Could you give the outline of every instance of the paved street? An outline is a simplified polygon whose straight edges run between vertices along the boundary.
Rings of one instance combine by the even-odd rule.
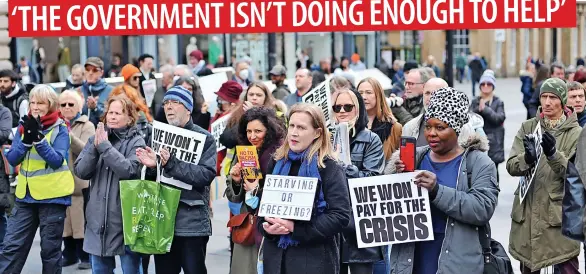
[[[228,273],[229,269],[229,256],[226,223],[227,222],[228,210],[226,200],[222,201],[216,201],[214,205],[214,222],[213,220],[214,234],[209,241],[208,248],[207,266],[209,273],[220,274]],[[518,78],[511,78],[509,79],[497,79],[496,86],[496,93],[505,103],[507,118],[505,122],[506,131],[505,144],[505,150],[508,155],[513,139],[516,133],[526,116],[526,111],[521,101],[520,82]],[[499,204],[491,221],[493,237],[500,242],[507,248],[510,228],[510,215],[513,199],[513,194],[518,182],[518,178],[513,178],[507,174],[504,163],[499,166],[499,171],[501,175]],[[42,266],[40,259],[39,237],[37,237],[25,266],[23,273],[40,273]],[[468,82],[463,84],[456,84],[456,87],[466,92],[471,95],[471,86]],[[64,269],[64,273],[90,273],[90,271],[78,271],[75,266]],[[584,263],[583,256],[580,256],[580,261],[581,269],[584,269]],[[519,263],[515,261],[513,265],[518,274]],[[154,262],[151,260],[152,267],[149,273],[154,273]],[[119,269],[117,273],[122,273]]]

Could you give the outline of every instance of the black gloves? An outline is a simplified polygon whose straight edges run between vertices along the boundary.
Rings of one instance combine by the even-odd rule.
[[[23,143],[29,145],[30,145],[34,142],[38,142],[44,138],[44,136],[41,132],[42,128],[42,125],[40,121],[40,117],[34,118],[28,115],[22,117],[23,123]]]
[[[546,131],[542,134],[542,139],[541,146],[545,155],[548,157],[551,157],[555,154],[556,150],[556,146],[555,148],[556,142],[555,137],[550,133]]]
[[[537,160],[536,149],[534,141],[534,137],[531,135],[527,135],[523,138],[524,150],[525,150],[524,159],[527,165],[533,165]]]

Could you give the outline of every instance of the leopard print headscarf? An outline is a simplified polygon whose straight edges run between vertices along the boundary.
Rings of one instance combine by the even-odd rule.
[[[434,92],[430,99],[428,108],[425,114],[425,121],[431,118],[435,118],[445,123],[450,127],[454,129],[457,134],[459,135],[463,126],[470,121],[468,112],[469,106],[469,100],[467,95],[462,92],[450,87],[445,88],[442,88]]]

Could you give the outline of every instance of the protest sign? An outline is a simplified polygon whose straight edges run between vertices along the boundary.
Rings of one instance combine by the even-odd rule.
[[[147,101],[148,107],[151,107],[152,103],[154,99],[154,96],[157,90],[157,84],[156,79],[149,79],[151,80],[146,80],[142,82],[142,90],[144,93],[146,101]]]
[[[538,122],[532,134],[529,135],[533,137],[537,159],[534,165],[528,170],[524,176],[520,178],[519,185],[519,193],[520,203],[524,203],[523,202],[535,178],[535,176],[542,154],[542,149],[541,144],[542,138],[542,134],[540,122]]]
[[[362,248],[420,241],[428,241],[434,239],[428,191],[424,188],[418,187],[414,184],[414,178],[419,172],[397,174],[353,179],[348,180],[350,190],[358,247]]]
[[[226,127],[231,115],[227,115],[218,119],[211,124],[211,135],[213,136],[216,143],[217,152],[218,152],[223,150],[227,148],[222,144],[221,145],[220,138],[221,134],[223,133]]]
[[[206,139],[206,135],[155,121],[153,123],[152,144],[152,148],[158,155],[161,149],[165,148],[179,160],[187,163],[196,165],[199,163]],[[164,170],[161,176],[161,182],[168,184],[174,185],[181,188],[191,190],[192,186],[166,176],[165,177]]]
[[[260,168],[259,160],[257,151],[255,146],[237,146],[236,149],[238,160],[240,164],[244,180],[245,179],[251,179],[249,180],[262,179],[263,177]]]
[[[351,155],[349,141],[349,131],[347,122],[343,122],[335,126],[334,142],[333,145],[338,155],[338,159],[347,164],[351,164]]]
[[[306,103],[312,103],[321,107],[323,113],[326,121],[326,124],[330,132],[334,132],[334,126],[332,112],[332,107],[330,89],[329,81],[324,81],[312,90],[308,92],[302,97],[302,101]]]
[[[292,176],[266,175],[266,177],[259,209],[258,216],[263,217],[274,217],[291,220],[297,220],[310,221],[318,182],[317,178],[298,177]]]

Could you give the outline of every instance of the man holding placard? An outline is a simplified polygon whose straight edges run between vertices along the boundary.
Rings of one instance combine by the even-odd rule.
[[[506,165],[507,170],[511,176],[518,176],[522,179],[516,192],[513,204],[509,248],[510,254],[521,262],[521,272],[526,273],[538,272],[542,269],[554,265],[561,269],[561,273],[579,273],[577,257],[580,253],[579,242],[573,240],[564,236],[561,229],[562,217],[562,199],[564,195],[564,186],[566,170],[569,157],[575,153],[579,136],[582,129],[578,124],[577,117],[566,108],[567,98],[567,89],[566,84],[563,80],[556,78],[551,78],[544,81],[541,87],[539,96],[541,104],[536,117],[528,120],[523,123],[516,136]]]
[[[191,118],[191,113],[193,109],[193,100],[189,91],[181,86],[175,86],[168,90],[163,101],[164,110],[169,125],[155,122],[153,126],[153,133],[152,148],[138,149],[137,155],[142,164],[149,167],[149,174],[156,173],[157,163],[159,158],[162,171],[161,182],[182,188],[181,198],[176,217],[175,234],[170,252],[163,255],[155,255],[155,267],[157,273],[186,273],[207,273],[205,262],[206,248],[211,232],[210,212],[208,207],[210,196],[209,187],[216,175],[216,147],[214,139],[209,132],[194,124]]]

